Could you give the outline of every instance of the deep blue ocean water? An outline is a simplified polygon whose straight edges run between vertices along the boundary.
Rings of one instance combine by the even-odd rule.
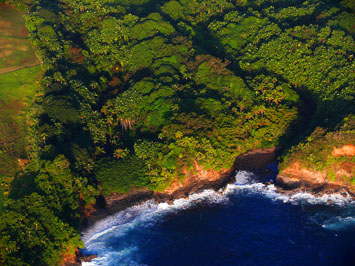
[[[252,174],[240,171],[236,176],[236,182],[218,193],[208,190],[199,194],[191,195],[189,199],[176,200],[172,206],[165,204],[156,204],[152,201],[128,209],[99,222],[85,232],[82,237],[86,247],[83,251],[88,254],[96,254],[100,257],[84,265],[126,266],[124,265],[180,266],[189,265],[194,266],[265,265],[306,266],[327,265],[331,266],[355,265],[355,202],[348,197],[335,194],[318,198],[306,193],[290,196],[278,194],[273,185],[266,185],[257,182]]]

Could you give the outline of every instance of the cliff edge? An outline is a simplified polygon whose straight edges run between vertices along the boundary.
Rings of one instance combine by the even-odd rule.
[[[280,148],[259,149],[251,150],[237,157],[230,169],[222,169],[218,170],[210,169],[206,169],[194,162],[194,169],[185,172],[185,177],[183,180],[175,179],[168,188],[161,192],[155,192],[144,189],[133,189],[128,193],[112,193],[107,196],[100,196],[97,200],[96,205],[90,208],[85,210],[83,225],[85,227],[92,225],[97,221],[126,208],[143,202],[150,199],[153,199],[158,202],[171,202],[179,198],[188,197],[189,194],[196,193],[208,189],[218,190],[224,187],[229,183],[233,182],[236,170],[244,170],[251,171],[260,176],[269,176],[273,170],[268,169],[266,165],[276,162],[278,152]]]
[[[331,193],[341,191],[345,191],[355,197],[355,121],[354,116],[350,116],[345,118],[341,125],[332,131],[328,131],[322,128],[317,128],[307,140],[292,148],[288,155],[284,156],[284,160],[280,165],[280,172],[275,181],[276,185],[285,190],[304,190],[316,193]]]

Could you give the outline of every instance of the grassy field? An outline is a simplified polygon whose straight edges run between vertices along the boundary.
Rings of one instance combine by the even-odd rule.
[[[31,46],[28,36],[28,32],[25,26],[25,21],[21,15],[13,8],[5,4],[0,4],[0,74],[6,73],[27,67],[39,65],[39,61],[36,57],[35,53]]]
[[[25,68],[15,71],[3,74],[0,75],[0,98],[4,100],[11,99],[19,100],[28,104],[32,101],[33,96],[37,90],[39,82],[39,78],[41,74],[41,70],[40,66],[35,66],[33,67]]]
[[[28,32],[25,27],[25,21],[19,12],[5,4],[0,4],[0,183],[1,185],[0,190],[6,191],[9,183],[16,173],[26,161],[27,155],[26,151],[27,143],[26,139],[28,128],[26,123],[28,118],[27,111],[33,101],[35,93],[38,91],[42,71],[28,37]]]

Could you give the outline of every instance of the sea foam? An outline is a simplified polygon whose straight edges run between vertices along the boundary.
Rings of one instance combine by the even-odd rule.
[[[340,231],[352,229],[355,229],[355,217],[351,216],[346,217],[336,216],[337,217],[333,217],[325,221],[322,227],[329,230]]]
[[[307,192],[288,193],[283,194],[279,192],[276,187],[272,184],[265,184],[254,181],[257,180],[256,176],[252,173],[244,171],[240,171],[236,173],[236,179],[234,183],[226,186],[225,193],[227,194],[238,193],[243,192],[251,194],[259,194],[276,201],[281,201],[285,203],[290,203],[294,205],[305,204],[310,204],[314,205],[318,204],[323,205],[335,205],[342,206],[354,203],[354,200],[346,192],[344,197],[341,193],[325,194],[321,196],[316,196],[312,194]]]
[[[237,171],[235,178],[235,182],[218,191],[206,190],[202,192],[189,195],[189,197],[175,200],[172,204],[164,203],[157,203],[152,200],[147,201],[143,203],[126,209],[98,222],[83,232],[82,239],[85,244],[83,251],[84,254],[97,254],[99,257],[92,261],[83,263],[84,266],[103,265],[111,265],[113,261],[122,265],[143,265],[132,259],[132,255],[137,249],[134,245],[130,245],[118,251],[107,246],[107,242],[112,238],[123,236],[130,230],[137,228],[152,228],[156,222],[166,215],[190,208],[201,203],[208,205],[223,204],[228,204],[232,195],[242,194],[252,196],[256,195],[266,197],[275,202],[281,202],[294,205],[329,205],[338,207],[349,206],[355,206],[355,201],[348,195],[335,194],[325,195],[318,197],[306,192],[301,192],[294,194],[283,194],[279,193],[273,184],[265,184],[258,182],[256,176],[252,173],[244,171]],[[351,216],[347,217],[339,217],[328,217],[319,224],[324,228],[330,230],[341,230],[355,225],[355,218]]]

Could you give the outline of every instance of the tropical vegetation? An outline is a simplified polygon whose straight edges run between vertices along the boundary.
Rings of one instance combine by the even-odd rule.
[[[6,180],[6,193],[0,193],[0,263],[4,265],[59,265],[64,254],[82,246],[80,239],[81,217],[86,207],[94,202],[98,194],[124,193],[138,187],[161,192],[175,180],[183,180],[186,171],[193,171],[196,163],[206,169],[229,169],[236,156],[251,149],[281,146],[292,153],[297,145],[308,138],[316,128],[322,127],[324,132],[336,130],[345,118],[355,111],[354,33],[354,5],[352,1],[316,0],[125,0],[9,0],[3,1],[21,11],[43,72],[37,94],[28,112],[28,138],[24,141],[0,142],[0,157],[11,152],[14,158],[22,158],[28,161],[21,169],[15,163]],[[10,121],[1,122],[0,131],[24,134],[21,128],[9,132],[12,117],[1,112]],[[0,105],[2,100],[3,84],[0,80]]]

